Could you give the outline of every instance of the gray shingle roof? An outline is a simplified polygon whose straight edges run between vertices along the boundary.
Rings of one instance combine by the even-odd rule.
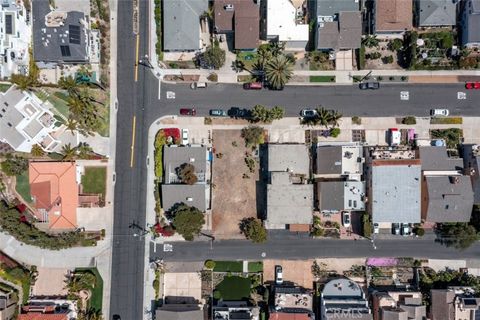
[[[453,290],[443,289],[435,289],[431,291],[431,313],[432,319],[455,319],[455,308],[453,303],[455,298],[455,293]]]
[[[33,50],[34,60],[38,62],[87,62],[88,58],[86,49],[88,40],[85,34],[85,16],[83,12],[73,11],[67,13],[67,17],[63,25],[56,27],[47,27],[45,24],[45,16],[51,12],[49,4],[49,0],[33,0],[32,5],[33,29]],[[72,26],[74,29],[79,28],[79,38],[73,39]]]
[[[337,21],[329,22],[318,22],[317,39],[317,49],[354,49],[360,47],[362,31],[361,13],[358,11],[356,12],[340,12],[339,16]]]
[[[418,22],[419,26],[447,26],[456,25],[456,2],[449,0],[416,0],[416,5],[418,18]]]
[[[470,220],[474,199],[471,182],[469,176],[456,176],[452,177],[446,176],[426,176],[425,180],[427,184],[428,198],[427,220],[433,222],[468,222]]]
[[[182,203],[196,208],[203,212],[207,210],[206,198],[206,194],[208,186],[204,184],[196,184],[192,185],[180,184],[171,184],[169,185],[165,184],[161,186],[162,192],[162,206],[164,210],[169,211],[175,204]]]
[[[473,169],[471,176],[472,185],[474,193],[474,204],[480,204],[480,155],[475,154],[473,149],[474,145],[470,144],[462,144],[463,154],[464,165],[466,169],[467,168]]]
[[[322,146],[317,148],[316,170],[315,173],[320,174],[342,174],[342,146]]]
[[[331,16],[343,11],[359,11],[360,9],[359,5],[359,1],[351,0],[316,0],[317,6],[316,4],[317,13],[316,11],[317,16]]]
[[[372,219],[374,223],[379,223],[383,222],[392,223],[420,223],[421,187],[420,183],[421,173],[421,168],[419,161],[413,160],[374,160],[371,171],[371,191]]]
[[[461,24],[464,24],[463,28],[462,37],[462,44],[466,45],[470,43],[480,43],[480,0],[470,0],[465,2],[464,6],[465,14],[467,21],[463,20]]]
[[[340,211],[344,209],[344,182],[340,181],[330,181],[326,182],[320,182],[318,187],[319,199],[319,207],[321,211]]]
[[[165,51],[191,51],[200,49],[200,17],[208,8],[208,4],[207,0],[163,0],[163,40],[163,46]]]
[[[175,312],[177,311],[156,310],[156,314],[155,318],[158,320],[202,320],[204,319],[204,315],[202,310],[188,311],[181,311]]]
[[[438,146],[423,146],[418,148],[419,157],[421,161],[422,170],[427,171],[444,171],[461,170],[463,167],[463,160],[460,158],[448,158],[446,147],[444,146],[436,147]]]

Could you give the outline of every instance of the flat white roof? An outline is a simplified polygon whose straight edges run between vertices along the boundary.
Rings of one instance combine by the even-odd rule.
[[[296,24],[296,9],[290,0],[277,0],[273,1],[271,0],[267,2],[267,36],[278,36],[280,41],[309,41],[309,24]]]

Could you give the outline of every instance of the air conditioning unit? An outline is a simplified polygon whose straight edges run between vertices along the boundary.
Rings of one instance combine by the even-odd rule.
[[[193,200],[193,198],[189,197],[188,197],[185,199],[189,202],[192,202]]]
[[[234,9],[234,5],[232,4],[226,4],[224,7],[225,10],[228,11],[233,11]]]

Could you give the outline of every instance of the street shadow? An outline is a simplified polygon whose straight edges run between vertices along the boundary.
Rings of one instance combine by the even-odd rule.
[[[268,144],[263,144],[259,146],[259,178],[256,182],[256,202],[257,218],[262,219],[262,220],[266,219],[267,199],[267,186],[269,178],[268,175]]]

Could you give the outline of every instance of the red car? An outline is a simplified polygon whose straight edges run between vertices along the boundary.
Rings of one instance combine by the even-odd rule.
[[[480,89],[480,82],[468,82],[465,84],[465,88],[468,89]]]
[[[181,108],[180,110],[180,114],[186,116],[194,116],[196,115],[196,111],[195,108]]]

